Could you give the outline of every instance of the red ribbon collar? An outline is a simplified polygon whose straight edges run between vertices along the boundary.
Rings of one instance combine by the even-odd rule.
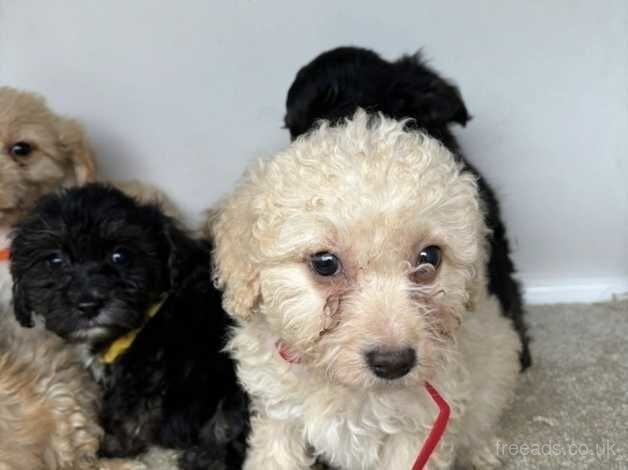
[[[434,422],[430,432],[424,441],[419,453],[411,470],[423,470],[431,455],[441,439],[445,431],[450,415],[450,408],[448,404],[433,386],[426,381],[424,385],[426,391],[437,406],[439,410],[438,415]],[[280,339],[275,344],[276,349],[280,357],[287,362],[293,364],[301,363],[301,358],[297,355],[291,352],[285,343]]]
[[[412,470],[422,470],[426,464],[445,431],[450,415],[450,408],[448,404],[433,386],[429,383],[425,381],[425,388],[428,393],[439,409],[438,415],[432,426],[432,428],[425,440],[412,468]]]
[[[7,248],[3,249],[0,249],[0,262],[8,261],[10,257],[10,250]]]

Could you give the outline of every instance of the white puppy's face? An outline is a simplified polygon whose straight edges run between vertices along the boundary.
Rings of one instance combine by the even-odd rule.
[[[358,387],[387,386],[393,384],[412,385],[429,377],[446,359],[462,316],[483,284],[484,228],[475,183],[469,174],[461,174],[451,155],[437,142],[414,133],[403,132],[402,125],[386,119],[367,125],[367,117],[359,113],[345,128],[321,129],[305,140],[296,142],[284,153],[256,168],[227,202],[215,226],[217,278],[225,288],[225,307],[234,315],[248,320],[255,316],[314,372],[324,374],[332,381]]]
[[[84,183],[94,178],[95,167],[92,155],[80,126],[74,121],[57,116],[48,109],[43,99],[35,95],[6,87],[0,87],[0,226],[11,225],[24,216],[40,196],[64,186],[70,186]]]

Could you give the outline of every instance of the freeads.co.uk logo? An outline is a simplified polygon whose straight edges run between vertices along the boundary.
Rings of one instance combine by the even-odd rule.
[[[550,440],[543,442],[510,443],[502,441],[497,441],[497,454],[499,458],[518,457],[553,457],[572,458],[576,460],[593,458],[600,461],[615,461],[619,456],[620,452],[615,442],[607,439],[596,443],[572,442],[557,442]]]

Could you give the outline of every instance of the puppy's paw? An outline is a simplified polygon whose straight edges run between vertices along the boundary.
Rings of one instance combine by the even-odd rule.
[[[148,470],[148,467],[143,463],[139,461],[132,460],[118,459],[101,459],[98,466],[98,470]]]

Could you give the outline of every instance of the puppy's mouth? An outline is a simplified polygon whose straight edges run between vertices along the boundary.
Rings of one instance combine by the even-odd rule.
[[[141,325],[141,315],[134,315],[127,309],[105,306],[96,312],[92,312],[89,317],[84,316],[84,313],[77,309],[75,313],[78,319],[75,329],[68,336],[68,340],[75,342],[79,342],[97,344],[113,340],[138,327]]]
[[[115,328],[100,326],[94,326],[77,330],[70,333],[68,340],[75,343],[91,343],[96,344],[107,341],[111,338],[120,335],[115,333],[114,332]]]

